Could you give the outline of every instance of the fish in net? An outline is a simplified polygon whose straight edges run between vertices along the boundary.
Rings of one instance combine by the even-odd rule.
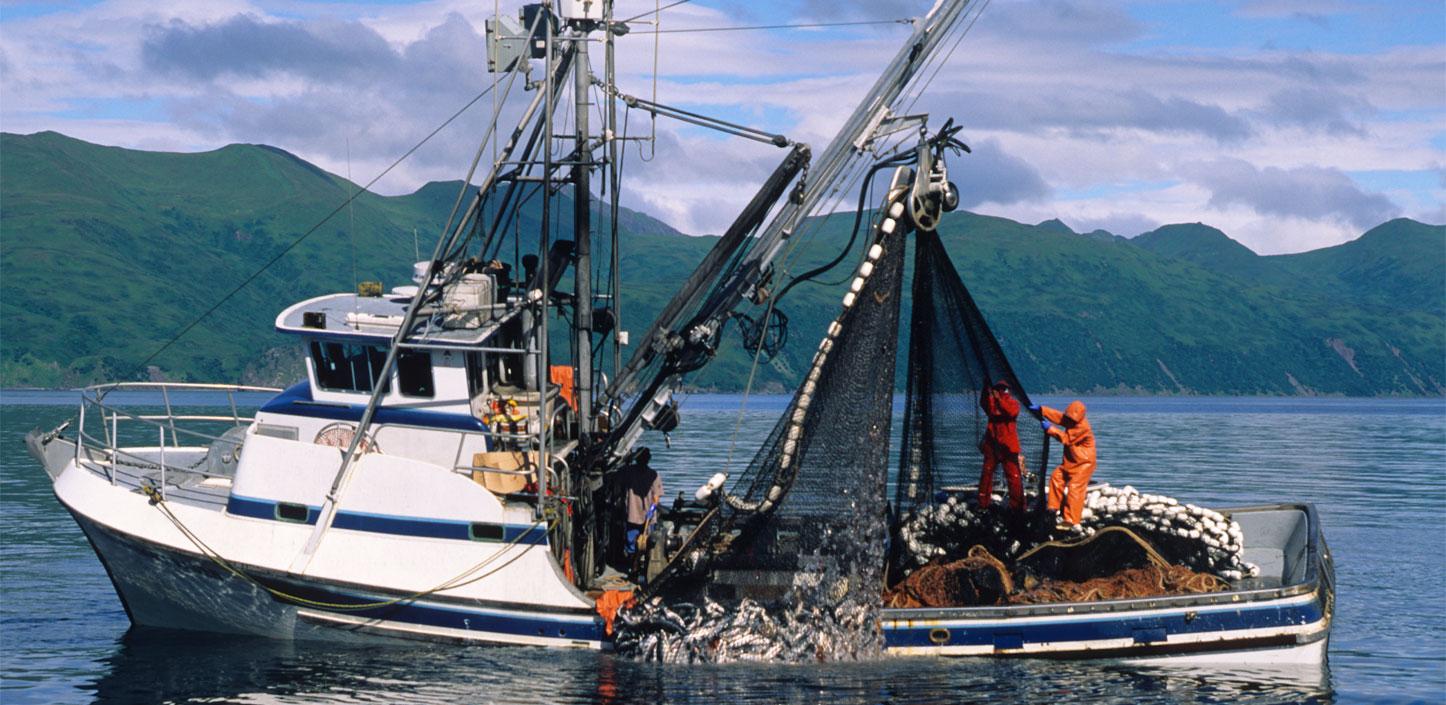
[[[619,612],[619,635],[614,647],[621,653],[664,660],[711,661],[761,654],[776,660],[853,660],[882,654],[883,641],[877,613],[887,539],[886,500],[894,374],[906,243],[901,189],[892,194],[835,320],[831,322],[800,388],[754,458],[649,588],[649,598]]]

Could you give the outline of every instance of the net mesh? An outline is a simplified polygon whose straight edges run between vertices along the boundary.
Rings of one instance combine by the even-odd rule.
[[[895,511],[904,514],[937,502],[944,490],[961,490],[973,495],[985,460],[981,447],[989,420],[981,405],[981,392],[1000,380],[1007,383],[1021,410],[1017,426],[1025,491],[1037,490],[1047,459],[1046,437],[1038,424],[1030,421],[1030,398],[1012,370],[1000,346],[950,260],[936,231],[917,233],[904,419],[894,504]],[[995,470],[994,485],[1002,490],[1006,484],[1002,467]]]
[[[714,574],[727,579],[713,586],[732,584],[737,588],[762,587],[740,574],[778,572],[773,579],[789,581],[789,593],[808,583],[793,578],[800,574],[827,574],[836,584],[823,587],[837,598],[839,591],[876,590],[882,557],[890,425],[905,239],[896,236],[881,238],[879,256],[865,265],[868,275],[821,344],[807,377],[767,440],[734,486],[743,501],[726,505],[727,523],[738,534],[729,551],[715,562]],[[779,498],[780,490],[788,496],[765,513],[748,511]],[[766,594],[768,589],[745,591]]]
[[[814,632],[832,635],[810,655],[822,659],[857,658],[880,653],[883,641],[876,617],[887,542],[886,485],[891,460],[889,440],[906,237],[887,219],[888,228],[876,228],[874,241],[843,302],[843,310],[830,325],[801,386],[753,459],[673,563],[649,588],[672,605],[710,601],[734,606],[760,604],[796,610],[806,605]]]

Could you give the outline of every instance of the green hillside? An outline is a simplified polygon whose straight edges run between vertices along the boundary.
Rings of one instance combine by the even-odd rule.
[[[1167,225],[1131,239],[1132,244],[1166,257],[1188,261],[1209,270],[1254,282],[1291,285],[1281,269],[1217,229],[1201,223]]]
[[[1439,312],[1446,301],[1446,269],[1442,266],[1446,253],[1446,229],[1399,217],[1373,228],[1354,241],[1305,253],[1273,256],[1266,259],[1288,271],[1330,283],[1358,300],[1390,308]]]
[[[1351,243],[1299,255],[1260,257],[1207,225],[1168,226],[1130,241],[1104,232],[1077,235],[1056,220],[1034,225],[960,212],[948,216],[940,228],[946,244],[1024,382],[1034,390],[1260,394],[1442,394],[1446,388],[1446,228],[1399,220],[1384,224]],[[238,144],[202,154],[159,154],[96,146],[53,133],[0,138],[0,386],[68,386],[131,375],[140,362],[342,202],[354,186],[278,149]],[[280,383],[294,379],[302,368],[287,339],[271,330],[276,312],[299,299],[352,288],[355,280],[380,279],[388,287],[409,282],[415,232],[426,257],[462,184],[431,183],[411,195],[391,197],[366,194],[278,261],[153,362],[149,375],[175,379]],[[638,336],[716,238],[688,237],[643,213],[622,212],[623,327]],[[841,269],[795,289],[780,306],[792,320],[789,348],[755,374],[758,388],[791,388],[837,304]],[[834,255],[847,239],[852,216],[842,213],[800,229],[784,261],[795,274]],[[752,362],[730,327],[718,360],[692,380],[700,388],[739,389],[749,376]],[[533,243],[540,213],[530,202],[515,232]],[[570,206],[554,214],[564,232],[570,221]],[[514,244],[507,240],[498,254],[510,260]],[[594,252],[605,263],[606,242]]]

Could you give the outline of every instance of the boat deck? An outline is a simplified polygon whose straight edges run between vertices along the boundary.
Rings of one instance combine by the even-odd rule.
[[[225,508],[233,484],[230,477],[201,470],[206,463],[208,449],[204,447],[158,449],[151,448],[121,448],[113,453],[108,449],[86,449],[78,460],[79,466],[111,481],[115,485],[129,488],[140,494],[146,486],[157,488],[170,501],[214,509]]]

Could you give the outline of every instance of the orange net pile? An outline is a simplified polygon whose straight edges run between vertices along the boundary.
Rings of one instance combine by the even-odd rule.
[[[946,563],[937,562],[928,564],[911,573],[906,579],[884,593],[884,607],[889,608],[923,608],[971,605],[992,605],[1003,604],[1014,590],[1013,578],[1005,565],[981,546],[973,546],[965,559]]]
[[[1010,604],[1034,604],[1060,602],[1081,602],[1214,592],[1226,589],[1227,583],[1214,575],[1193,571],[1180,565],[1150,566],[1125,569],[1108,576],[1082,581],[1044,580],[1030,588],[1010,596]]]

